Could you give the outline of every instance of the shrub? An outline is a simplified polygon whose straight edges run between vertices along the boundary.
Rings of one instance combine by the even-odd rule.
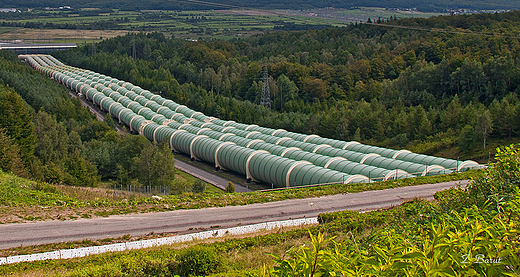
[[[215,273],[219,267],[221,263],[221,261],[214,249],[205,245],[197,245],[190,248],[181,253],[178,259],[179,264],[178,265],[181,276],[196,276],[207,275],[211,273]]]
[[[194,183],[192,187],[192,191],[196,193],[203,193],[205,189],[205,182],[199,179],[197,179]]]
[[[226,190],[224,190],[228,193],[233,193],[235,192],[235,188],[232,182],[229,182],[227,188],[226,186]]]
[[[496,158],[497,162],[490,165],[486,170],[485,175],[472,181],[468,186],[467,190],[473,203],[480,207],[487,205],[491,207],[498,207],[503,203],[511,199],[515,196],[515,190],[520,188],[520,144],[514,145],[497,148]]]

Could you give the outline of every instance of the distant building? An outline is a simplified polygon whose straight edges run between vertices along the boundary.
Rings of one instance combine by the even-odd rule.
[[[18,10],[14,8],[0,8],[0,12],[18,12]]]
[[[0,50],[11,50],[18,54],[48,54],[54,51],[60,51],[78,47],[75,43],[54,43],[36,44],[14,43],[0,43]]]

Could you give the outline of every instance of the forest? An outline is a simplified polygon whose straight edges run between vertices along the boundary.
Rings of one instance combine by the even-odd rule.
[[[56,53],[56,57],[71,65],[86,68],[128,81],[209,115],[231,120],[344,140],[353,140],[394,148],[406,148],[416,152],[451,157],[478,158],[488,154],[490,141],[517,140],[520,133],[520,103],[517,96],[520,83],[518,59],[520,53],[518,38],[498,34],[518,32],[519,11],[506,13],[465,16],[447,16],[424,19],[394,20],[383,26],[368,24],[354,24],[348,27],[293,32],[279,31],[242,39],[192,42],[178,39],[167,39],[159,32],[135,34],[135,60],[132,51],[133,35],[122,36],[96,44],[97,54],[92,56],[91,45],[73,51]],[[259,105],[263,83],[260,79],[266,65],[270,76],[271,111]],[[407,29],[411,25],[424,27],[445,26],[445,30],[458,29],[466,32],[455,33]],[[486,34],[474,33],[479,30],[486,30]]]
[[[517,95],[520,83],[518,38],[497,34],[518,32],[519,11],[510,13],[436,17],[429,19],[392,20],[384,26],[369,24],[354,24],[348,27],[301,31],[280,31],[234,40],[189,41],[167,37],[158,32],[122,36],[97,43],[95,54],[91,45],[53,54],[65,63],[88,69],[131,82],[206,114],[228,120],[345,140],[353,140],[397,149],[404,148],[421,153],[486,162],[497,145],[517,141],[520,134],[520,102]],[[75,99],[70,98],[66,89],[33,71],[8,52],[2,52],[0,76],[1,133],[6,139],[3,145],[10,157],[3,160],[3,169],[50,182],[93,186],[101,180],[117,180],[124,183],[164,184],[165,180],[145,180],[145,176],[156,177],[151,166],[142,166],[147,156],[172,154],[164,147],[154,146],[142,138],[117,134],[111,117],[100,123]],[[263,84],[260,78],[266,66],[270,76],[271,110],[259,105]],[[453,29],[466,31],[486,30],[486,35],[429,31],[407,29],[406,26]],[[135,39],[135,58],[132,50]]]
[[[145,2],[133,0],[106,1],[92,0],[78,2],[69,0],[46,0],[42,1],[34,0],[3,0],[3,7],[10,8],[44,8],[46,7],[57,8],[61,6],[70,6],[74,8],[111,8],[127,10],[204,10],[238,8],[281,9],[297,9],[326,8],[330,7],[335,8],[347,8],[345,9],[360,7],[407,8],[417,8],[417,10],[431,12],[438,12],[450,9],[492,10],[503,9],[511,10],[520,7],[519,1],[509,0],[497,0],[493,1],[475,0],[454,0],[450,1],[442,0],[431,0],[427,1],[411,0],[407,1],[403,0],[394,0],[388,1],[374,0],[362,1],[358,0],[348,1],[338,1],[326,0],[318,1],[300,0],[296,1],[292,0],[272,1],[239,1],[235,0],[217,1],[174,1],[154,0]]]

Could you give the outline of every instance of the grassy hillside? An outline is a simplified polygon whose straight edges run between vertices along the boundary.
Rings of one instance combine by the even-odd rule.
[[[436,201],[432,203],[422,200],[415,200],[391,209],[362,213],[348,211],[319,215],[320,224],[306,229],[298,229],[244,238],[228,238],[223,241],[211,241],[193,246],[193,243],[117,253],[111,253],[70,260],[62,260],[0,266],[0,274],[52,276],[170,276],[178,274],[183,276],[324,276],[334,272],[338,276],[429,276],[433,272],[440,272],[447,276],[460,276],[468,272],[476,276],[517,276],[520,272],[520,196],[517,186],[520,179],[518,160],[520,156],[519,145],[501,149],[498,163],[487,170],[482,178],[478,178],[466,189],[452,189],[435,194]],[[496,194],[502,195],[501,199],[493,198]]]
[[[78,187],[61,185],[50,185],[46,183],[32,181],[9,174],[0,171],[0,223],[27,222],[37,220],[66,220],[120,214],[154,212],[184,209],[194,209],[208,207],[219,207],[231,205],[242,205],[268,202],[299,198],[313,197],[343,193],[348,193],[413,185],[467,179],[474,177],[479,171],[471,171],[469,172],[429,177],[423,177],[366,184],[350,184],[263,192],[237,193],[230,197],[221,193],[193,193],[189,192],[176,195],[163,196],[161,200],[154,199],[149,195],[115,192],[111,189]]]
[[[0,171],[0,203],[5,206],[14,207],[23,205],[30,206],[34,205],[51,206],[57,205],[57,203],[74,202],[74,199],[67,196],[57,190],[55,186],[22,178]]]

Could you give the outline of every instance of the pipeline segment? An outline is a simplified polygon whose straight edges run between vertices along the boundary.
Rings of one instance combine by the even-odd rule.
[[[182,123],[178,130],[167,126],[177,122],[162,125],[167,119],[162,115],[157,114],[135,101],[129,101],[128,95],[137,99],[137,97],[128,93],[124,96],[106,86],[107,82],[93,82],[89,84],[82,83],[79,90],[85,97],[109,112],[115,117],[135,131],[151,140],[160,141],[168,138],[172,149],[191,155],[192,157],[215,163],[217,158],[222,166],[240,171],[252,179],[283,186],[306,184],[307,179],[311,185],[317,182],[329,183],[359,181],[367,180],[365,176],[353,176],[312,165],[306,165],[305,170],[300,166],[300,162],[276,156],[266,152],[259,155],[257,151],[238,146],[225,142],[213,139],[203,135],[197,135],[186,132],[181,128],[197,128]],[[68,71],[58,73],[46,71],[73,90],[79,86],[75,83],[85,76]],[[278,167],[273,167],[270,163],[273,159],[278,160],[280,164],[284,165],[283,170]],[[235,159],[246,161],[238,164]],[[310,176],[309,172],[317,173]]]

